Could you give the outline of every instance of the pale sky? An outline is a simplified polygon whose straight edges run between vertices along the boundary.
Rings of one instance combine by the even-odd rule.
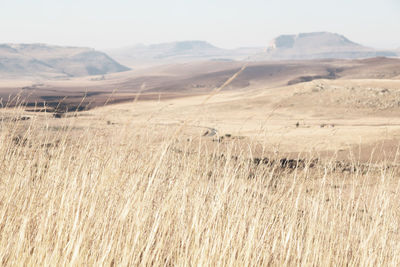
[[[0,0],[0,43],[45,43],[61,45],[87,46],[99,49],[114,48],[142,43],[146,44],[187,40],[204,40],[221,47],[228,48],[247,46],[267,46],[270,40],[281,34],[295,34],[301,32],[326,31],[343,34],[351,40],[371,47],[392,49],[400,47],[400,0],[336,0],[332,1],[314,0],[199,0],[144,0],[140,1],[132,0]]]

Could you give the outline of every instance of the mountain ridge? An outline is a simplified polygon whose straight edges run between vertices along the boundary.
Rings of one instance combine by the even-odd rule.
[[[189,40],[185,41],[180,41],[163,43],[146,45],[136,45],[113,49],[106,50],[107,53],[120,62],[128,66],[132,66],[144,64],[146,65],[176,63],[182,63],[191,61],[206,60],[242,60],[255,52],[262,51],[262,47],[246,47],[234,49],[228,49],[220,48],[209,43],[209,42],[198,40]]]
[[[0,73],[4,76],[36,76],[51,78],[64,78],[104,74],[129,70],[130,69],[120,64],[103,52],[98,51],[92,48],[68,46],[59,46],[40,43],[25,44],[4,43],[0,45]]]
[[[244,60],[251,61],[274,60],[295,60],[335,58],[340,59],[350,59],[378,57],[394,57],[400,55],[400,50],[377,50],[373,48],[367,47],[355,42],[340,34],[328,32],[308,32],[310,33],[287,34],[281,35],[273,39],[267,47],[263,47],[228,49],[220,48],[205,41],[194,40],[165,43],[146,45],[138,45],[108,50],[107,52],[114,58],[128,66],[147,65],[155,65],[173,63],[182,63],[190,61],[209,60]]]
[[[392,51],[382,51],[367,47],[352,41],[340,34],[327,32],[311,32],[309,33],[304,33],[285,35],[281,35],[273,39],[270,43],[265,54],[258,58],[260,60],[282,60],[305,59],[312,59],[335,58],[341,59],[362,58],[378,57],[383,56],[389,57],[397,55]]]

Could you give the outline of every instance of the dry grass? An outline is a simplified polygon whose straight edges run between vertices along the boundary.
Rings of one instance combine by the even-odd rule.
[[[222,266],[296,265],[325,266],[358,265],[365,266],[400,265],[399,205],[400,187],[397,168],[387,168],[383,165],[377,168],[346,173],[333,171],[329,162],[321,163],[315,168],[286,170],[276,166],[254,165],[249,161],[250,153],[244,149],[240,152],[237,160],[230,158],[230,152],[236,147],[233,141],[225,151],[218,143],[211,149],[200,142],[195,146],[182,137],[173,136],[177,131],[152,132],[151,126],[138,128],[134,123],[110,127],[107,131],[89,127],[77,130],[71,122],[57,128],[46,126],[49,122],[34,119],[27,121],[5,119],[1,121],[0,144],[0,259],[1,265],[49,265],[53,266],[70,265],[148,266],[153,265]]]

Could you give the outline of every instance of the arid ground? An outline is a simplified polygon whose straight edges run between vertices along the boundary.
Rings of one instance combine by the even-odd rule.
[[[200,137],[211,145],[228,144],[233,140],[237,143],[253,143],[252,154],[256,157],[279,153],[295,157],[302,153],[304,158],[311,153],[323,157],[334,155],[341,159],[366,161],[375,160],[395,160],[400,132],[400,59],[376,58],[360,60],[328,60],[267,62],[251,63],[222,90],[217,89],[241,68],[244,63],[236,62],[206,62],[169,65],[97,77],[50,81],[0,81],[0,90],[4,105],[25,102],[28,117],[44,117],[43,110],[44,101],[48,112],[60,113],[59,117],[71,117],[74,111],[81,110],[73,120],[78,124],[91,125],[95,122],[98,127],[116,127],[133,122],[137,125],[150,123],[155,131],[178,128],[190,138]],[[47,123],[60,124],[60,120],[52,119]],[[267,151],[259,147],[268,147]],[[61,115],[68,110],[69,114]]]
[[[103,266],[398,266],[400,262],[400,218],[399,199],[400,193],[398,149],[400,138],[400,59],[375,58],[366,60],[336,60],[251,63],[244,67],[238,62],[209,62],[173,65],[97,77],[62,80],[38,80],[0,81],[3,107],[0,112],[0,264],[7,266],[62,266],[66,265]]]

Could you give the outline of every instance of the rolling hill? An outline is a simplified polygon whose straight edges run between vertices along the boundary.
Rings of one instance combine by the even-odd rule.
[[[150,68],[107,75],[104,80],[100,75],[96,77],[79,77],[68,80],[52,80],[37,82],[29,79],[25,80],[20,79],[9,81],[0,79],[0,98],[7,99],[19,93],[29,107],[45,101],[47,106],[58,106],[61,99],[72,111],[78,106],[90,108],[103,105],[107,103],[129,102],[137,98],[139,93],[141,100],[153,100],[179,98],[197,95],[208,95],[223,84],[243,67],[243,62],[234,61],[230,62],[211,61],[185,63],[159,66]],[[382,58],[347,60],[342,59],[332,60],[323,59],[317,60],[256,62],[250,62],[245,70],[221,91],[224,92],[250,92],[255,89],[270,90],[287,86],[300,86],[308,82],[322,80],[400,80],[400,59],[394,58]],[[85,103],[81,102],[85,97]]]
[[[269,46],[265,48],[261,47],[256,47],[232,49],[225,49],[217,47],[205,41],[187,41],[146,45],[139,45],[109,50],[105,51],[121,63],[131,67],[152,66],[166,64],[208,60],[219,61],[231,61],[236,60],[240,61],[244,60],[253,61],[280,60],[297,60],[320,59],[332,58],[339,59],[358,59],[376,57],[394,57],[400,54],[400,50],[394,51],[383,51],[370,48],[354,42],[339,34],[326,32],[313,32],[311,33],[302,33],[295,35],[281,35],[271,41]]]
[[[302,33],[295,35],[282,35],[272,40],[265,53],[261,55],[256,59],[261,60],[282,60],[305,59],[312,59],[331,58],[342,59],[363,58],[367,58],[383,56],[388,57],[396,56],[396,53],[391,51],[379,51],[356,43],[339,34],[326,32],[314,32],[312,33]]]
[[[106,54],[90,48],[53,46],[42,44],[0,44],[0,73],[2,77],[34,77],[57,78],[80,77],[78,76],[97,75],[125,71],[130,69],[115,61]]]
[[[262,50],[262,48],[253,47],[233,49],[225,49],[219,48],[205,41],[183,41],[179,42],[175,42],[147,45],[138,45],[115,49],[107,50],[106,52],[118,61],[128,66],[135,67],[142,65],[147,66],[174,63],[181,63],[195,61],[211,60],[222,61],[242,60],[249,56]]]

